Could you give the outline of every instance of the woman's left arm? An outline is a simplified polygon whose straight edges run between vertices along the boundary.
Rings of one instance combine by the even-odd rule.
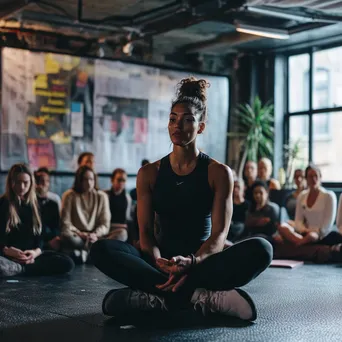
[[[110,229],[110,223],[111,217],[109,201],[108,196],[107,194],[103,192],[99,192],[98,195],[101,202],[101,205],[99,206],[95,228],[93,232],[99,238],[108,234]]]
[[[230,225],[233,209],[232,190],[233,192],[233,178],[231,169],[225,165],[216,162],[209,166],[209,182],[214,192],[214,197],[212,209],[212,231],[208,240],[200,248],[195,255],[196,257],[196,263],[200,263],[208,257],[223,250],[225,241],[227,237]]]
[[[319,228],[318,235],[319,233],[321,239],[327,235],[331,232],[336,215],[337,199],[335,193],[329,191],[326,195],[325,198],[325,204],[324,209],[322,214],[323,218],[321,226]]]

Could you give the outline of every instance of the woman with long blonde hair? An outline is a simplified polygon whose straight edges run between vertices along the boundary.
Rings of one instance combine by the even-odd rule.
[[[65,255],[51,251],[43,252],[41,248],[43,243],[42,236],[42,224],[35,189],[35,182],[32,171],[24,164],[16,164],[11,167],[7,177],[5,194],[0,199],[0,277],[12,276],[20,274],[31,275],[49,275],[66,273],[72,270],[74,266],[73,261]]]

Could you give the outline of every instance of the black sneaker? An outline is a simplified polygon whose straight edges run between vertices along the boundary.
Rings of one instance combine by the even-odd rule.
[[[123,289],[116,289],[109,291],[106,295],[103,300],[102,306],[103,314],[111,316],[118,316],[130,314],[136,314],[141,312],[152,311],[167,311],[164,298],[151,294],[137,290],[133,290],[129,288],[125,288]]]

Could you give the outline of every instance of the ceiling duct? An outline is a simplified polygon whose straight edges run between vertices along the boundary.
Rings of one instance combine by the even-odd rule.
[[[337,23],[342,21],[342,17],[333,15],[326,14],[315,11],[310,11],[303,8],[301,12],[299,11],[293,11],[293,8],[289,10],[279,8],[271,6],[247,6],[245,7],[248,12],[273,17],[284,19],[293,20],[301,22],[310,22],[333,23]]]

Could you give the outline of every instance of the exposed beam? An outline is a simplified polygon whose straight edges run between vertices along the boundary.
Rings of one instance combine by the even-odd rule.
[[[232,33],[222,34],[215,38],[201,42],[196,43],[187,45],[180,48],[183,52],[188,53],[192,53],[202,51],[200,52],[207,51],[211,51],[215,49],[224,45],[228,45],[230,47],[238,45],[244,43],[253,41],[261,39],[259,36],[236,32],[230,32]]]
[[[29,1],[25,0],[10,0],[6,2],[8,3],[2,5],[0,9],[0,19],[5,17],[13,13],[28,5]]]

